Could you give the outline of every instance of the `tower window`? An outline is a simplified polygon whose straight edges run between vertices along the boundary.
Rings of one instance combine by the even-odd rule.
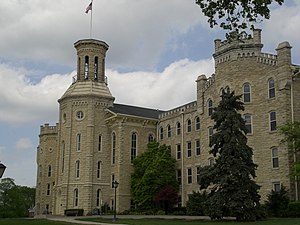
[[[76,150],[79,151],[81,150],[81,135],[79,132],[76,137]]]
[[[101,151],[102,149],[102,137],[103,136],[99,135],[98,140],[98,151]]]
[[[97,80],[98,80],[98,58],[96,55],[94,65],[94,79]]]
[[[250,84],[247,83],[243,85],[243,101],[246,102],[250,102],[251,100],[251,88]]]
[[[275,83],[273,79],[270,79],[268,82],[268,90],[269,98],[274,98],[275,96]]]
[[[61,168],[61,172],[63,173],[64,172],[64,168],[65,156],[65,143],[66,142],[62,141],[62,145],[61,158],[61,165],[62,163]]]
[[[80,177],[80,162],[78,159],[75,164],[75,177],[78,178]]]
[[[49,165],[48,168],[48,177],[51,177],[52,169],[51,165]]]
[[[50,183],[47,183],[47,190],[46,195],[49,196],[51,191],[51,187]]]
[[[101,189],[98,189],[97,192],[96,201],[96,205],[97,207],[101,206]]]
[[[103,162],[99,161],[97,163],[97,177],[98,179],[101,178],[101,171],[102,163]]]
[[[208,107],[208,115],[211,116],[213,112],[213,103],[211,99],[209,99],[207,103]]]
[[[85,56],[85,62],[84,71],[84,75],[85,79],[88,79],[89,65],[89,57],[87,56]]]
[[[73,201],[74,206],[78,206],[78,201],[79,195],[77,187],[74,191],[74,203]]]

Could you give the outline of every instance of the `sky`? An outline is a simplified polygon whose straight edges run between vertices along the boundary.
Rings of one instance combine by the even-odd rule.
[[[106,72],[109,87],[116,103],[128,104],[165,110],[196,100],[196,86],[195,81],[200,74],[210,76],[214,71],[214,62],[212,57],[215,39],[224,39],[226,32],[218,28],[211,29],[198,6],[193,0],[94,0],[92,14],[92,35],[90,35],[91,10],[88,14],[84,12],[91,0],[10,0],[0,2],[0,161],[8,167],[2,178],[9,177],[14,178],[16,184],[34,187],[36,183],[36,151],[40,126],[46,123],[54,126],[58,120],[58,100],[72,82],[72,78],[76,73],[76,52],[73,45],[78,40],[92,37],[104,41],[110,46],[106,58]],[[274,54],[279,42],[289,41],[292,47],[293,64],[300,64],[300,0],[287,0],[283,6],[272,5],[271,19],[254,25],[262,30],[263,51]]]

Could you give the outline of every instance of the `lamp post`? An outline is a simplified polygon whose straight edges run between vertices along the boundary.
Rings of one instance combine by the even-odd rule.
[[[6,166],[4,164],[0,163],[0,178],[2,178],[2,176],[6,168]]]
[[[117,221],[116,214],[116,204],[117,206],[116,201],[116,190],[118,187],[119,183],[115,180],[112,182],[112,186],[114,189],[114,214],[113,221]]]

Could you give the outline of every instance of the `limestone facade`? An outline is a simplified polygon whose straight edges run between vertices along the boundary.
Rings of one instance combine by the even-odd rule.
[[[279,126],[290,121],[300,120],[300,91],[299,66],[291,64],[291,47],[288,42],[279,43],[276,55],[262,53],[261,30],[256,29],[252,36],[232,34],[230,40],[215,40],[215,73],[209,77],[201,74],[196,81],[197,100],[167,111],[156,110],[114,103],[114,99],[109,90],[105,73],[105,56],[109,46],[104,42],[92,39],[82,40],[75,43],[77,54],[77,75],[68,89],[59,100],[59,123],[55,126],[43,125],[40,130],[40,143],[37,149],[37,163],[38,167],[36,197],[36,213],[41,214],[46,212],[63,215],[65,209],[82,208],[86,214],[106,204],[112,208],[115,206],[113,180],[117,180],[119,184],[116,197],[116,209],[120,212],[128,209],[132,206],[130,192],[130,175],[132,171],[132,160],[144,150],[149,140],[156,138],[160,143],[169,145],[173,156],[177,161],[177,177],[180,184],[179,204],[184,206],[191,192],[200,190],[197,182],[198,168],[215,162],[209,152],[209,138],[213,131],[213,122],[210,118],[210,114],[219,101],[221,91],[225,89],[234,90],[236,94],[241,94],[245,105],[245,111],[241,112],[247,122],[249,130],[248,143],[254,150],[254,162],[258,165],[256,182],[261,186],[260,193],[263,201],[272,189],[279,189],[281,184],[289,188],[291,200],[299,200],[299,184],[289,177],[292,163],[297,159],[281,141],[282,137],[277,130]]]

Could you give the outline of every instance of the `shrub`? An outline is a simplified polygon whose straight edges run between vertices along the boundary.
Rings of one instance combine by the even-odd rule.
[[[287,212],[289,204],[289,198],[288,193],[285,187],[283,185],[280,190],[281,191],[274,191],[273,189],[269,195],[268,193],[266,205],[268,213],[271,216],[280,217],[284,216]]]
[[[286,216],[291,217],[300,217],[300,202],[290,202],[288,206],[288,208]]]
[[[206,192],[201,193],[199,192],[193,192],[190,196],[189,194],[189,199],[186,206],[187,215],[198,216],[206,215],[205,214],[205,203],[207,200],[208,196]]]

